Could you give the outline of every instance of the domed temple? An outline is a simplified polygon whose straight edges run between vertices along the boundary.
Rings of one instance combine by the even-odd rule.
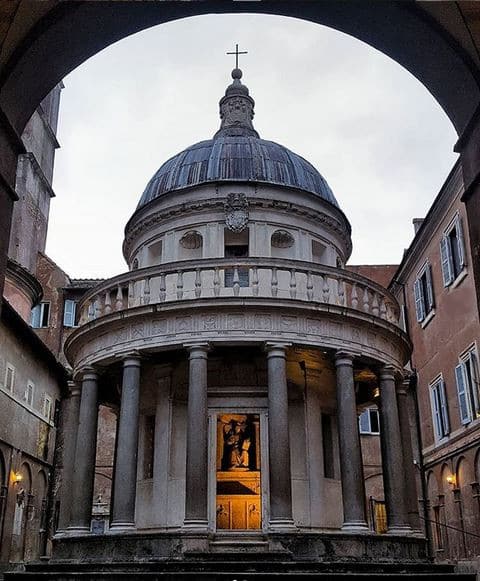
[[[399,325],[399,303],[384,287],[345,268],[351,249],[350,225],[326,181],[309,162],[281,145],[261,139],[253,126],[254,102],[237,68],[220,104],[221,126],[212,139],[195,144],[165,162],[151,179],[127,225],[123,249],[129,270],[94,287],[82,300],[80,325],[66,341],[65,353],[75,372],[76,386],[71,392],[64,456],[63,490],[59,530],[54,541],[52,562],[83,560],[117,562],[190,558],[231,551],[288,555],[289,559],[416,562],[425,559],[425,539],[418,532],[404,482],[415,482],[408,417],[402,407],[402,373],[412,347]],[[99,403],[118,410],[110,527],[103,536],[90,533]],[[378,406],[387,534],[379,535],[369,526],[358,419],[359,412],[370,405]]]

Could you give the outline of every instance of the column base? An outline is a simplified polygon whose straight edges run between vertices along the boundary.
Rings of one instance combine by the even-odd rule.
[[[208,521],[203,519],[185,519],[182,528],[182,530],[187,532],[196,534],[197,533],[201,534],[204,533],[204,534],[208,533]]]
[[[396,525],[389,527],[388,527],[386,535],[388,535],[411,536],[413,531],[412,530],[410,526],[406,525],[402,525],[394,526]]]
[[[87,535],[91,533],[91,531],[90,527],[82,526],[69,526],[65,531],[64,529],[64,534],[71,535]]]
[[[275,520],[270,520],[269,525],[269,530],[272,532],[291,533],[299,531],[292,519],[273,519]]]
[[[116,533],[128,532],[132,532],[136,530],[135,523],[133,522],[121,521],[117,521],[119,522],[112,522],[110,526],[109,532]]]
[[[366,522],[364,521],[347,521],[349,522],[344,522],[341,528],[342,532],[360,534],[367,534],[371,532]]]

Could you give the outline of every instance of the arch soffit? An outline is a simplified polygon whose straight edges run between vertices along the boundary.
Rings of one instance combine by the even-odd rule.
[[[480,71],[469,55],[455,39],[418,4],[393,2],[377,3],[374,9],[366,10],[362,3],[310,2],[294,2],[264,1],[250,4],[227,1],[220,3],[208,0],[200,3],[177,3],[166,7],[161,3],[128,1],[103,3],[89,2],[71,4],[63,3],[53,8],[30,29],[14,51],[0,74],[0,104],[16,131],[20,134],[32,113],[48,92],[72,70],[93,55],[118,40],[152,26],[182,18],[204,14],[252,12],[290,16],[325,25],[358,38],[389,56],[413,74],[431,93],[444,110],[459,133],[465,128],[480,100]]]

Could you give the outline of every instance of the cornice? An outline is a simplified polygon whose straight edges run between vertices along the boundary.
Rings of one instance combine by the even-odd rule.
[[[30,297],[32,306],[38,303],[41,299],[43,295],[43,291],[42,287],[36,278],[25,268],[11,259],[8,259],[7,265],[6,278],[10,279],[14,285],[25,292]]]
[[[40,180],[42,184],[47,191],[50,197],[51,198],[55,197],[55,194],[51,185],[51,184],[45,175],[35,156],[32,152],[28,152],[23,156],[28,159],[31,165],[33,170]]]
[[[437,196],[433,202],[422,224],[405,253],[401,262],[397,270],[392,279],[391,286],[397,283],[402,283],[408,276],[411,271],[415,266],[418,260],[423,254],[426,246],[437,228],[439,223],[444,217],[449,206],[457,196],[461,196],[464,187],[460,161],[457,161]]]
[[[224,199],[204,199],[196,202],[176,204],[152,213],[132,225],[127,224],[123,246],[123,254],[127,260],[134,240],[152,227],[163,223],[176,216],[197,213],[216,212],[224,212]],[[249,198],[249,208],[278,209],[287,211],[321,223],[340,237],[346,246],[347,252],[346,259],[350,256],[352,249],[349,224],[346,219],[343,221],[318,210],[289,202],[265,198]]]

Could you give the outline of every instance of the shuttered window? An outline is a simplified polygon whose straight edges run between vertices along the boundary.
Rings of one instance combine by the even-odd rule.
[[[455,369],[460,418],[462,424],[466,424],[475,419],[480,418],[480,386],[477,355],[475,345],[460,356],[460,362]]]
[[[450,286],[463,270],[466,264],[464,238],[461,218],[457,215],[445,231],[440,244],[440,249],[443,280],[444,286]]]
[[[446,394],[445,384],[442,378],[439,378],[430,385],[431,404],[435,435],[436,439],[440,440],[446,437],[450,432],[449,419]]]
[[[419,272],[414,283],[414,296],[416,316],[418,322],[424,321],[429,314],[433,311],[435,305],[434,300],[434,295],[431,266],[428,261]]]

